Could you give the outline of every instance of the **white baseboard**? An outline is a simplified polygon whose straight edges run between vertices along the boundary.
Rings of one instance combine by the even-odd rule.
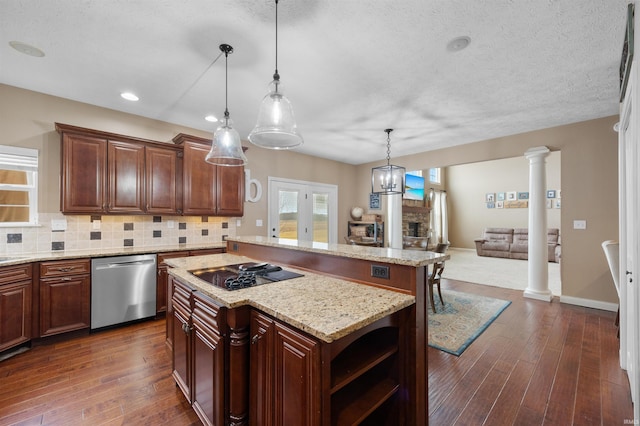
[[[590,299],[586,299],[568,296],[560,295],[560,302],[563,303],[586,307],[591,308],[609,311],[616,312],[618,309],[618,304],[608,302],[604,302]]]

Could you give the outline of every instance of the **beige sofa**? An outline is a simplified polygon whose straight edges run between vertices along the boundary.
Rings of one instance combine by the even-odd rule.
[[[474,240],[478,256],[498,257],[502,258],[523,259],[528,259],[528,228],[485,228],[482,237]],[[559,229],[555,228],[550,228],[547,233],[548,257],[548,262],[560,262],[561,250]]]

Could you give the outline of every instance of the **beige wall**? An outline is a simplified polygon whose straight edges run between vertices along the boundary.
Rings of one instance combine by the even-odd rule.
[[[394,163],[411,170],[441,167],[522,156],[528,148],[544,145],[555,151],[561,150],[561,170],[562,194],[561,227],[563,231],[563,260],[562,267],[563,295],[616,303],[616,295],[600,245],[603,240],[617,238],[617,135],[612,129],[616,116],[600,119],[412,155],[393,159]],[[58,122],[166,142],[180,132],[207,137],[209,133],[7,86],[0,84],[0,117],[3,133],[3,144],[35,148],[41,151],[40,212],[59,212],[59,137],[53,127]],[[268,176],[273,176],[339,185],[339,238],[345,235],[349,211],[352,206],[368,206],[371,167],[383,162],[354,166],[291,152],[270,151],[247,145],[250,175],[259,180],[266,192]],[[245,215],[237,231],[238,235],[266,235],[267,201],[265,193],[259,203],[245,203]],[[587,230],[581,231],[571,229],[573,219],[587,220]],[[262,219],[266,227],[255,227],[256,219]]]
[[[615,116],[604,118],[494,139],[466,145],[416,154],[392,159],[393,163],[405,167],[409,170],[449,166],[522,156],[528,148],[545,145],[552,151],[561,151],[561,173],[562,207],[560,213],[560,227],[562,231],[562,260],[561,271],[563,296],[617,303],[617,296],[601,246],[601,241],[618,238],[617,149],[617,134],[612,127],[619,119]],[[370,168],[383,163],[377,162],[358,166],[358,183],[362,189],[356,201],[365,205],[369,189],[364,183],[370,176]],[[587,220],[587,230],[573,230],[574,219]],[[448,186],[453,180],[448,176]],[[480,204],[479,210],[486,208]]]
[[[54,127],[55,122],[170,143],[172,138],[180,132],[203,137],[212,137],[211,133],[85,104],[0,84],[0,112],[3,134],[2,144],[34,148],[40,151],[40,171],[39,211],[45,213],[59,212],[60,138]],[[349,206],[355,194],[355,186],[343,184],[354,181],[356,170],[353,166],[293,152],[262,149],[245,142],[249,148],[246,153],[249,163],[247,167],[253,179],[257,179],[263,186],[263,196],[257,203],[245,202],[245,213],[237,230],[237,235],[267,235],[267,177],[271,176],[339,185],[338,195],[339,215],[339,238],[346,234]],[[263,227],[255,226],[258,219],[263,221]],[[231,222],[236,223],[235,217]]]
[[[485,227],[527,228],[529,209],[525,208],[490,209],[486,207],[485,194],[511,191],[522,192],[529,192],[529,160],[522,156],[513,158],[481,162],[447,167],[446,172],[449,179],[447,188],[449,213],[449,239],[452,247],[465,248],[475,248],[474,239],[480,237]],[[560,187],[560,171],[561,152],[551,152],[546,161],[547,188],[558,191]],[[547,224],[549,228],[561,228],[561,210],[554,207],[547,210]]]

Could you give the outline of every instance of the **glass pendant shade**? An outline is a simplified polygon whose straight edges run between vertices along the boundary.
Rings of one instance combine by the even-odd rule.
[[[385,195],[398,194],[403,194],[405,191],[405,168],[403,167],[387,164],[387,165],[376,167],[372,169],[372,193]]]
[[[300,133],[298,132],[293,110],[291,103],[281,91],[281,84],[279,80],[273,80],[269,86],[269,92],[263,99],[260,108],[256,125],[248,136],[249,141],[255,145],[265,148],[274,149],[290,149],[299,146],[303,144],[303,139]]]
[[[216,130],[213,136],[211,149],[205,158],[206,162],[222,166],[242,166],[246,165],[248,161],[243,151],[239,134],[232,126],[232,119],[225,117],[222,124]]]

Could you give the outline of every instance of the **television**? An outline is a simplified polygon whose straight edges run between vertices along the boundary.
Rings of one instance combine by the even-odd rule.
[[[412,200],[416,200],[423,201],[424,199],[425,180],[424,177],[411,174],[407,173],[405,176],[405,192],[403,195],[403,199]]]

